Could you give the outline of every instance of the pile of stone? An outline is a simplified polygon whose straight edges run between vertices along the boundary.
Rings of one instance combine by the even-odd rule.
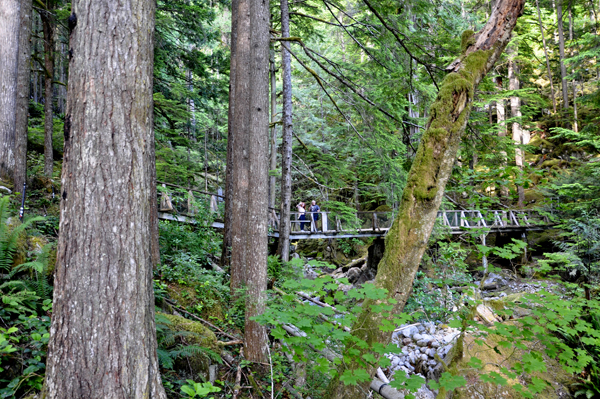
[[[392,378],[395,371],[402,370],[408,375],[418,374],[429,380],[433,379],[438,380],[443,370],[443,366],[439,360],[446,361],[446,357],[453,347],[460,333],[458,329],[452,328],[442,324],[438,324],[430,322],[399,326],[392,335],[392,342],[397,344],[402,349],[402,353],[398,354],[388,354],[387,356],[391,362],[388,372]]]

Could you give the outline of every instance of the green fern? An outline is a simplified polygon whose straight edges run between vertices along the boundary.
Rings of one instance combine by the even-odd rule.
[[[0,296],[4,309],[9,312],[17,314],[28,313],[34,313],[36,306],[36,302],[40,299],[34,291],[30,291],[24,281],[17,280],[15,281],[7,281],[0,285]]]
[[[158,345],[157,352],[159,363],[164,369],[172,369],[176,359],[182,357],[184,358],[193,356],[202,355],[220,364],[222,361],[220,355],[210,349],[197,345],[188,345],[184,343],[176,343],[184,341],[183,338],[190,337],[198,337],[197,333],[186,331],[179,331],[171,329],[172,323],[168,318],[158,312],[155,319],[156,323]]]
[[[10,230],[7,222],[9,217],[8,212],[8,206],[10,198],[7,196],[0,197],[0,270],[10,271],[13,263],[13,258],[17,248],[18,237],[25,229],[35,222],[44,221],[44,217],[32,217],[27,219],[21,224],[17,225],[14,229]]]
[[[10,229],[8,223],[8,215],[9,197],[5,196],[0,198],[0,269],[9,273],[3,276],[4,281],[0,285],[0,299],[3,307],[7,312],[15,314],[30,313],[35,314],[38,307],[41,303],[40,299],[47,299],[51,297],[52,288],[48,280],[47,267],[51,245],[46,245],[42,250],[35,261],[24,263],[13,267],[13,259],[17,249],[18,239],[24,230],[32,224],[38,221],[43,221],[44,217],[32,217]],[[14,279],[18,273],[28,273],[28,277],[21,279]]]

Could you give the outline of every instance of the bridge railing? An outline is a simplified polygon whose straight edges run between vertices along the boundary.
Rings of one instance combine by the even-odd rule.
[[[438,212],[438,217],[444,226],[447,226],[454,230],[486,228],[495,229],[510,229],[529,228],[544,225],[549,223],[548,219],[539,212],[534,210],[489,210],[485,211],[473,210],[444,210]]]
[[[194,216],[200,212],[200,207],[207,209],[216,214],[216,218],[222,218],[224,209],[223,197],[217,195],[196,190],[186,190],[179,188],[167,189],[164,185],[158,188],[158,198],[157,203],[159,212],[179,214],[186,216]]]
[[[325,211],[319,212],[305,212],[305,220],[300,220],[300,212],[291,212],[290,220],[292,233],[300,232],[302,226],[306,232],[354,232],[358,233],[363,232],[381,232],[387,230],[391,226],[393,219],[393,212],[358,212],[348,215],[341,215],[333,212]],[[270,217],[270,223],[271,227],[278,230],[280,221],[278,212],[274,211]],[[314,216],[318,216],[318,220],[314,220]]]

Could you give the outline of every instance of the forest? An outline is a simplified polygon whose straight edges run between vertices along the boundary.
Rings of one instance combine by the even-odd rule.
[[[600,3],[584,0],[65,0],[0,0],[0,398],[180,398],[283,399],[600,398],[600,114]]]

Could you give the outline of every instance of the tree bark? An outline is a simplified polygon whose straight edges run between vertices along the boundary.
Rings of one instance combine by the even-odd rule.
[[[503,138],[507,136],[506,115],[506,102],[503,98],[496,101],[496,108],[498,131],[498,136]],[[499,193],[500,197],[506,199],[509,195],[509,191],[508,186],[502,185],[499,189]],[[506,168],[507,164],[507,151],[500,151],[501,163],[502,168]],[[503,83],[501,77],[496,77],[496,84],[499,91],[503,91]]]
[[[262,314],[265,310],[267,279],[268,178],[269,72],[269,4],[264,0],[233,0],[232,5],[232,25],[236,31],[234,58],[232,72],[236,78],[232,87],[235,95],[230,98],[232,109],[232,121],[229,140],[233,140],[231,164],[227,166],[232,175],[231,214],[231,288],[235,296],[237,288],[246,287],[244,355],[249,361],[264,363],[268,362],[267,351],[268,339],[265,327],[252,320],[252,317]]]
[[[277,142],[276,123],[275,125],[277,111],[276,94],[276,72],[274,54],[274,50],[270,55],[270,62],[271,104],[271,122],[272,126],[271,130],[270,143],[271,152],[270,157],[270,164],[269,169],[271,173],[274,172],[277,166]],[[269,208],[275,208],[276,188],[276,175],[269,175]]]
[[[282,115],[282,144],[281,148],[282,158],[281,199],[281,203],[279,233],[279,246],[278,251],[281,255],[282,260],[286,262],[289,261],[290,234],[291,224],[290,218],[291,212],[291,191],[292,183],[291,176],[292,154],[292,137],[293,133],[292,116],[292,94],[291,71],[291,56],[289,50],[289,43],[282,40],[281,45],[283,94]],[[281,12],[281,20],[282,38],[290,38],[289,13],[288,0],[281,0],[280,4]]]
[[[536,0],[536,4],[538,16],[538,20],[542,39],[543,46],[546,62],[548,77],[550,84],[551,96],[553,107],[553,112],[556,113],[556,98],[555,98],[553,82],[548,53],[546,43],[543,26],[541,18],[541,13],[538,0]]]
[[[52,14],[53,6],[51,2],[46,2],[48,8],[40,13],[43,27],[44,45],[44,66],[45,70],[44,81],[44,86],[45,90],[44,97],[44,155],[44,175],[52,178],[53,166],[53,90],[54,66],[54,22]]]
[[[568,109],[569,105],[568,98],[567,75],[566,71],[566,67],[564,62],[565,56],[565,41],[563,23],[562,0],[557,0],[556,4],[557,22],[558,29],[559,49],[560,60],[561,78],[562,91],[563,103],[563,109]]]
[[[26,158],[27,154],[28,120],[29,97],[30,92],[31,50],[32,5],[32,0],[22,0],[20,14],[19,52],[17,90],[17,98],[15,136],[15,151],[14,186],[17,191],[21,190],[26,180],[27,166]]]
[[[16,140],[15,133],[16,123],[18,64],[19,52],[20,0],[0,0],[0,7],[0,179],[14,181],[15,157],[15,148]],[[19,186],[14,189],[20,190]]]
[[[44,397],[51,398],[166,398],[158,369],[152,274],[154,251],[156,196],[154,137],[152,126],[153,39],[155,2],[151,0],[74,0],[71,7],[77,18],[77,24],[70,37],[71,58],[66,116],[60,228],[54,289],[54,297]]]
[[[529,143],[529,132],[522,127],[521,121],[522,115],[520,106],[522,102],[518,96],[510,96],[512,126],[512,139],[516,146],[515,151],[515,164],[520,170],[519,174],[522,176],[522,171],[524,164],[524,152],[519,146]],[[518,65],[515,59],[517,50],[512,47],[509,52],[508,70],[509,80],[509,90],[514,91],[519,90],[520,86],[520,83],[518,75],[519,71]],[[517,190],[518,198],[517,207],[521,209],[524,205],[524,189],[522,185],[517,185]]]
[[[475,90],[482,79],[498,59],[510,39],[510,35],[523,8],[524,0],[506,0],[497,3],[488,22],[480,32],[474,35],[469,31],[463,33],[463,55],[447,68],[449,73],[441,84],[439,93],[430,110],[430,119],[411,168],[401,200],[399,211],[386,237],[385,254],[379,265],[375,285],[386,290],[388,298],[396,300],[392,314],[402,311],[412,288],[412,284],[433,227],[449,176],[455,161],[461,137],[469,117]],[[382,313],[371,308],[381,301],[365,300],[352,332],[355,337],[366,342],[369,347],[376,343],[388,344],[392,334],[378,330],[382,320]],[[345,372],[365,367],[372,377],[376,368],[359,364],[360,356],[355,355],[344,364],[337,377],[333,379],[328,388],[327,398],[361,398],[368,389],[370,380],[358,385],[345,385],[338,377]],[[349,345],[346,349],[347,354],[352,351],[365,352],[361,347]]]
[[[230,265],[231,256],[232,234],[231,215],[232,217],[233,191],[233,164],[235,147],[233,129],[234,109],[236,101],[235,93],[237,58],[236,52],[238,11],[232,2],[231,14],[232,14],[230,60],[229,102],[228,114],[227,154],[226,157],[225,186],[224,223],[223,238],[221,260],[221,266]],[[230,280],[231,287],[234,287],[233,281]]]

